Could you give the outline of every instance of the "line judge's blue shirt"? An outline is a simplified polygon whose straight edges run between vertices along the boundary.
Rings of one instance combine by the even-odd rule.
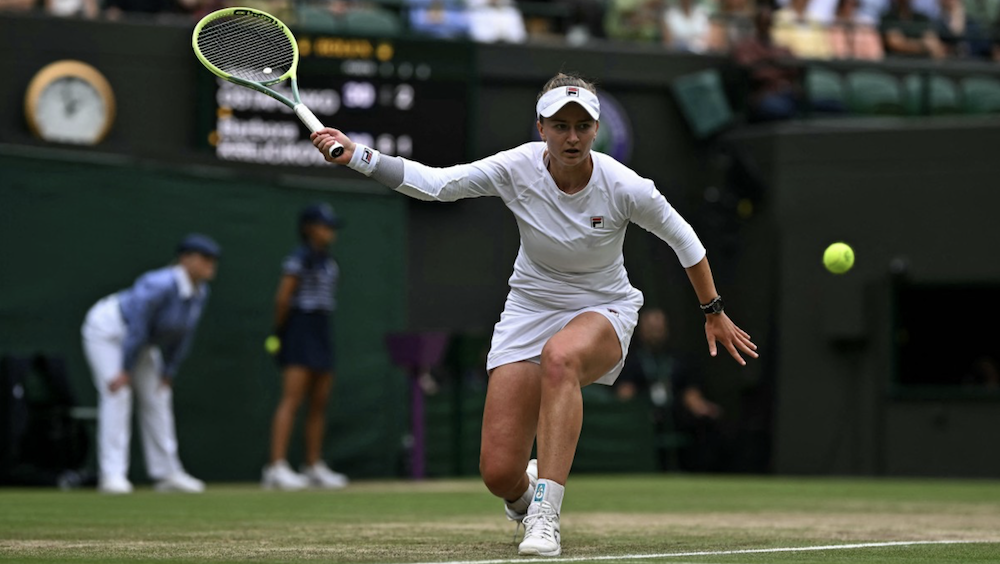
[[[203,282],[195,287],[183,267],[177,265],[150,271],[140,276],[133,286],[118,293],[119,304],[127,329],[123,347],[123,370],[131,372],[136,364],[140,350],[145,346],[156,346],[160,349],[164,363],[164,377],[174,377],[181,362],[187,354],[209,293],[208,284]]]
[[[339,265],[325,251],[312,249],[303,244],[284,260],[282,267],[283,274],[295,276],[299,281],[291,300],[291,308],[306,312],[313,312],[332,313],[336,307],[335,294],[339,277]]]

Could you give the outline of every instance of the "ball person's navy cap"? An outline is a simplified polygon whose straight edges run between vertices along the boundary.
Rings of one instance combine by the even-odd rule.
[[[597,95],[583,87],[575,86],[562,86],[548,90],[538,101],[536,108],[538,116],[548,118],[552,116],[568,103],[576,103],[583,107],[594,120],[598,120],[600,115],[600,103]]]
[[[300,214],[299,221],[300,226],[317,223],[323,224],[333,228],[338,228],[342,226],[342,222],[339,216],[337,216],[332,207],[326,203],[318,203],[310,205],[303,209]]]
[[[176,250],[177,254],[182,254],[194,252],[213,258],[219,258],[221,254],[221,248],[218,243],[206,235],[195,233],[185,236],[177,246]]]

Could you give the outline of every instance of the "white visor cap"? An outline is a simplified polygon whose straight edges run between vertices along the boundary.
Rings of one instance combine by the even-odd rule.
[[[576,103],[583,107],[594,120],[598,120],[600,115],[600,104],[597,95],[585,88],[576,86],[566,86],[552,89],[545,93],[539,100],[536,107],[536,111],[539,116],[547,118],[551,117],[568,103]]]

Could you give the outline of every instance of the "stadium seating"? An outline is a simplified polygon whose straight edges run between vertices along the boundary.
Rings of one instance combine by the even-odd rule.
[[[898,82],[894,77],[886,73],[869,70],[860,70],[849,73],[846,78],[849,100],[848,106],[852,112],[866,114],[900,114],[903,110],[903,101]]]
[[[960,84],[963,98],[963,109],[966,113],[975,114],[1000,113],[1000,79],[984,76],[972,76],[963,79]]]
[[[961,106],[961,97],[957,88],[952,80],[944,76],[935,74],[931,75],[911,74],[904,79],[904,85],[906,92],[906,98],[905,105],[908,113],[914,115],[941,115],[959,113]]]
[[[679,77],[672,82],[672,89],[676,100],[695,137],[704,138],[716,133],[730,125],[733,120],[733,114],[724,91],[720,72],[716,69],[708,69]]]
[[[848,98],[841,78],[838,73],[819,66],[810,66],[807,70],[805,81],[805,89],[807,98],[812,107],[819,103],[835,103],[846,107]]]

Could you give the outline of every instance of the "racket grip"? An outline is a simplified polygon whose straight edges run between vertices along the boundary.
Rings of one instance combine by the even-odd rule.
[[[304,104],[300,103],[294,106],[293,110],[303,123],[313,132],[317,132],[325,128],[319,120]],[[343,154],[345,149],[339,142],[335,142],[333,146],[328,150],[331,157],[336,158]]]

